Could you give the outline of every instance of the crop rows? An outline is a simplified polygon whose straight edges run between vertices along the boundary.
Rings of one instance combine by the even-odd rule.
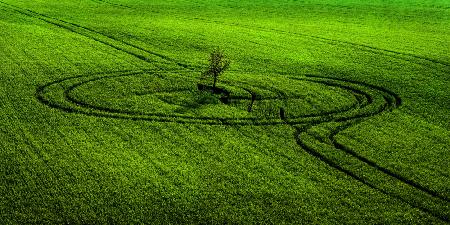
[[[401,98],[395,93],[385,88],[362,82],[316,75],[302,75],[278,76],[287,83],[299,81],[305,84],[312,84],[321,85],[325,88],[336,89],[343,93],[351,95],[351,104],[337,106],[330,110],[325,110],[308,114],[303,114],[289,111],[289,107],[277,106],[270,110],[279,110],[278,116],[259,114],[249,112],[249,117],[203,116],[170,112],[134,111],[124,107],[109,107],[97,102],[86,101],[84,97],[77,94],[77,90],[87,85],[94,85],[98,83],[106,83],[117,78],[130,79],[134,77],[144,75],[153,76],[157,79],[171,75],[174,79],[184,79],[192,83],[196,83],[194,79],[184,75],[188,71],[197,71],[198,67],[180,62],[158,53],[149,51],[141,47],[77,24],[65,21],[1,2],[19,13],[35,18],[82,35],[147,62],[156,63],[157,70],[139,71],[120,71],[101,74],[91,74],[66,78],[58,80],[39,86],[36,90],[36,98],[42,103],[50,107],[70,113],[77,113],[89,116],[119,119],[194,124],[240,126],[267,126],[285,124],[294,127],[296,131],[293,135],[298,145],[311,155],[335,169],[384,194],[388,195],[436,217],[444,221],[449,221],[448,211],[445,210],[450,201],[448,198],[428,188],[389,169],[383,167],[371,160],[360,155],[344,144],[338,141],[339,133],[348,128],[379,114],[388,113],[403,104]],[[277,101],[291,104],[296,101],[302,100],[301,94],[293,93],[264,84],[256,82],[235,82],[227,81],[226,86],[249,91],[247,95],[238,94],[234,100],[244,104],[252,104],[253,94],[260,94],[256,102],[269,102]],[[369,51],[374,54],[382,54],[401,59],[412,63],[416,63],[438,68],[447,67],[447,63],[424,57],[342,41],[302,34],[296,34],[324,42],[343,44]],[[163,92],[170,94],[181,91],[188,92],[192,90],[185,88],[175,90],[166,87],[162,90],[154,90],[140,95],[157,95]],[[276,97],[266,97],[259,93],[247,90],[264,90]],[[171,63],[181,69],[167,68]],[[248,29],[263,29],[255,26]],[[148,60],[155,57],[159,59],[152,61]]]
[[[200,117],[175,114],[170,112],[164,113],[140,113],[131,111],[127,109],[117,109],[98,106],[94,104],[85,102],[73,95],[74,91],[86,84],[119,77],[130,77],[148,73],[157,76],[155,71],[136,72],[128,71],[109,74],[84,76],[68,78],[44,85],[37,89],[36,96],[41,102],[55,108],[69,112],[81,113],[91,116],[136,120],[147,120],[151,121],[219,125],[242,126],[252,125],[257,126],[264,126],[282,124],[287,124],[296,128],[295,137],[299,145],[309,153],[332,167],[381,192],[401,200],[413,206],[431,214],[443,220],[447,220],[447,215],[441,213],[449,201],[446,197],[427,188],[418,183],[379,165],[375,162],[361,156],[336,140],[336,136],[342,131],[349,127],[370,117],[393,110],[401,104],[401,98],[391,91],[384,88],[359,82],[327,77],[309,75],[302,78],[296,77],[287,78],[289,80],[300,80],[325,85],[329,87],[337,87],[344,92],[351,92],[356,101],[346,107],[314,114],[290,117],[281,116],[277,118],[236,118],[214,117]],[[279,96],[278,100],[287,101],[298,98],[282,91],[268,88]],[[319,127],[326,127],[327,133],[318,135],[313,131]],[[252,97],[248,96],[239,99],[250,103]],[[250,89],[255,88],[246,83],[246,88]],[[271,100],[261,98],[256,101]],[[169,73],[164,76],[171,76]],[[158,92],[150,92],[154,94]]]

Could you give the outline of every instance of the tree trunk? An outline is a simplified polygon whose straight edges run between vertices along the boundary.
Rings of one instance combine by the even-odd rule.
[[[213,87],[213,92],[215,92],[217,80],[217,76],[218,75],[214,74],[214,78]]]
[[[285,112],[284,108],[282,107],[280,107],[280,116],[281,120],[285,120],[286,119]]]

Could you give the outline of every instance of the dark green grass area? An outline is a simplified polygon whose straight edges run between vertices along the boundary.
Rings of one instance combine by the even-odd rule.
[[[244,224],[254,223],[287,224],[444,224],[450,221],[450,195],[449,151],[450,147],[450,57],[450,4],[446,1],[285,1],[183,1],[106,0],[50,1],[0,0],[0,224],[165,224],[169,223]],[[208,53],[219,46],[232,61],[230,69],[219,80],[218,87],[228,93],[220,95],[198,90],[199,77],[207,64]]]

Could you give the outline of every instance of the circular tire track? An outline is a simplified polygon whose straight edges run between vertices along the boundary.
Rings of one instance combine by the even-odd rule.
[[[296,118],[287,118],[280,113],[280,118],[275,120],[263,120],[252,118],[245,119],[213,118],[186,118],[163,115],[139,115],[90,106],[71,97],[69,89],[64,90],[64,102],[70,104],[62,104],[46,97],[45,93],[49,87],[76,79],[84,79],[84,76],[77,76],[52,82],[37,88],[35,97],[42,103],[66,112],[79,113],[92,116],[136,120],[144,120],[164,122],[189,123],[237,125],[274,125],[282,123],[288,124],[296,128],[295,138],[298,144],[310,154],[321,160],[334,168],[379,191],[407,203],[444,221],[449,221],[448,216],[441,213],[440,208],[432,208],[436,205],[448,207],[449,199],[442,195],[381,166],[361,156],[336,140],[336,134],[372,116],[392,110],[401,104],[401,100],[398,95],[384,88],[358,82],[334,78],[329,78],[314,76],[301,79],[316,83],[320,83],[330,86],[338,87],[352,93],[357,100],[355,104],[347,108],[322,113],[306,115]],[[365,165],[385,174],[406,185],[426,194],[425,198],[437,199],[441,202],[434,202],[430,205],[425,205],[420,201],[409,199],[382,188],[368,181],[362,176],[355,173],[329,158],[300,137],[305,134],[312,128],[321,124],[334,122],[343,123],[330,132],[327,137],[322,137],[320,141],[327,142],[335,149],[346,153]],[[149,60],[141,54],[135,53],[109,41],[105,41],[94,35],[100,35],[115,41],[114,37],[104,35],[94,30],[72,23],[53,18],[25,9],[0,2],[11,7],[15,7],[17,12],[49,23],[85,36],[146,61]],[[370,51],[375,54],[379,54],[402,59],[411,63],[420,64],[425,64],[430,67],[441,69],[437,66],[449,67],[448,63],[425,57],[412,54],[393,51],[349,42],[302,34],[301,33],[287,33],[311,38],[332,44],[337,43],[352,46],[360,50]],[[191,66],[179,63],[172,59],[127,43],[123,43],[133,48],[143,51],[147,54],[152,54],[186,69],[191,69]],[[383,102],[374,104],[373,99],[378,96],[382,96]],[[376,95],[360,89],[361,87],[375,91]],[[270,29],[277,32],[286,32],[278,30]]]
[[[127,77],[150,73],[157,75],[154,71],[141,71],[139,72],[125,71],[120,72],[87,76],[77,76],[63,79],[48,83],[37,88],[36,92],[36,96],[39,101],[53,108],[56,108],[68,112],[75,112],[100,117],[106,117],[139,120],[144,120],[164,122],[178,122],[189,123],[239,125],[266,125],[289,124],[294,125],[315,122],[325,122],[334,118],[344,117],[340,115],[351,110],[356,110],[362,106],[362,96],[368,99],[367,102],[370,102],[370,95],[353,87],[348,87],[338,83],[330,81],[326,82],[308,78],[296,78],[295,80],[305,81],[342,89],[352,95],[355,100],[351,105],[320,113],[289,117],[283,120],[279,117],[267,118],[248,117],[236,118],[231,118],[212,116],[197,116],[148,112],[139,112],[126,109],[121,109],[106,107],[86,102],[72,93],[84,85],[99,81],[121,77]],[[301,99],[298,97],[290,97],[281,90],[274,88],[268,88],[261,85],[252,85],[255,87],[275,93],[280,97],[264,98],[259,97],[254,101],[275,100],[284,100]],[[62,93],[64,100],[57,102],[47,95],[55,88]],[[252,97],[249,93],[249,97],[230,97],[231,100],[252,101]],[[248,83],[243,82],[233,86],[239,87],[247,91]],[[164,90],[165,94],[171,91]],[[229,84],[231,82],[224,82]]]
[[[387,89],[373,85],[344,79],[313,75],[307,75],[303,77],[288,77],[287,79],[310,82],[334,88],[338,88],[342,91],[351,94],[355,100],[352,104],[345,107],[323,112],[291,117],[283,115],[277,118],[229,118],[214,116],[198,116],[157,113],[146,113],[133,111],[125,109],[114,109],[85,102],[81,99],[74,97],[73,92],[84,85],[99,81],[121,77],[129,77],[149,73],[160,77],[156,71],[122,71],[113,73],[71,77],[48,83],[37,88],[36,97],[41,103],[66,112],[83,114],[97,117],[164,122],[243,126],[247,125],[262,126],[285,124],[292,126],[296,129],[294,136],[298,144],[310,154],[327,164],[370,187],[390,196],[400,200],[412,206],[448,222],[448,216],[441,213],[439,209],[446,206],[450,202],[448,198],[422,185],[380,165],[370,159],[366,158],[337,141],[336,136],[342,131],[370,117],[393,110],[401,105],[401,98],[393,92]],[[401,188],[399,192],[391,188],[381,187],[366,179],[364,173],[360,174],[348,168],[337,160],[329,157],[328,152],[313,146],[315,144],[302,137],[309,136],[314,140],[330,146],[334,149],[342,152],[356,160],[360,165],[385,177],[389,177],[402,184],[401,187],[395,184],[391,187]],[[298,97],[291,97],[282,90],[272,87],[267,87],[260,85],[242,82],[234,85],[248,90],[253,87],[273,92],[278,96],[270,99],[285,101],[300,98]],[[314,137],[307,133],[313,128],[328,123],[338,124],[325,137]],[[56,88],[63,96],[63,100],[58,102],[48,96]],[[411,193],[411,188],[413,193],[420,192],[420,201],[408,198]],[[256,100],[250,96],[248,98],[242,97],[238,99],[249,102],[266,100],[261,97]],[[433,206],[429,207],[430,199]],[[402,194],[405,190],[406,196]]]

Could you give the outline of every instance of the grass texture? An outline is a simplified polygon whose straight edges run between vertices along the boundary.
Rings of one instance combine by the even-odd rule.
[[[446,224],[450,217],[450,91],[450,4],[446,1],[397,0],[393,1],[319,1],[257,0],[247,1],[201,0],[197,1],[91,0],[74,1],[64,0],[0,0],[0,224],[158,224],[177,223],[200,224],[247,224],[252,223],[287,224]],[[218,87],[229,92],[228,96],[218,96],[196,90],[199,78],[206,67],[208,55],[215,47],[222,48],[233,63],[218,82]]]

